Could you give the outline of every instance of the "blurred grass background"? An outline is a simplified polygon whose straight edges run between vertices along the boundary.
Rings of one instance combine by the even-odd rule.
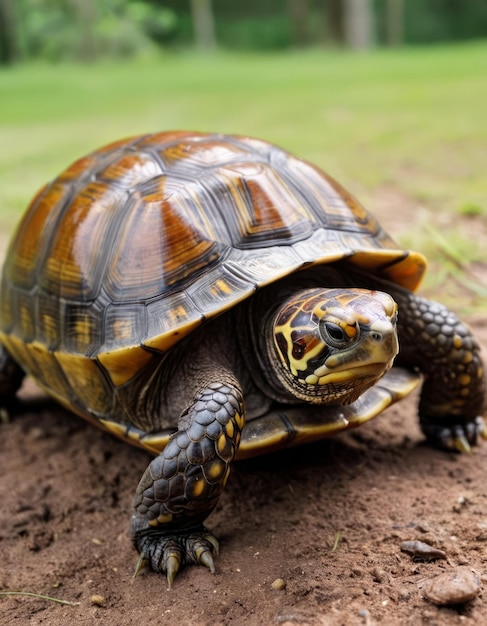
[[[101,61],[95,64],[24,64],[0,69],[0,227],[2,248],[31,197],[39,187],[82,154],[123,136],[176,128],[248,134],[264,138],[318,164],[348,188],[379,217],[386,229],[404,245],[424,251],[433,265],[423,289],[462,311],[483,310],[487,303],[487,43],[477,42],[440,46],[373,50],[363,54],[346,51],[316,49],[281,53],[223,52],[202,54],[168,52],[145,60]]]

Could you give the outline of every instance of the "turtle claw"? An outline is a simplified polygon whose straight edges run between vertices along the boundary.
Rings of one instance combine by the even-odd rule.
[[[176,575],[179,570],[181,561],[181,554],[173,552],[166,558],[165,564],[166,576],[169,588],[171,588],[174,581]]]
[[[424,433],[429,441],[434,445],[441,448],[449,450],[455,450],[464,454],[472,454],[472,446],[476,445],[479,437],[487,441],[487,428],[483,418],[480,416],[469,422],[459,425],[447,426],[432,422],[422,421],[421,425]]]
[[[134,579],[144,570],[147,564],[147,559],[144,554],[141,553],[137,562],[135,568],[133,576]]]
[[[206,529],[202,527],[201,530],[184,531],[174,532],[170,534],[154,531],[141,533],[135,536],[135,543],[140,553],[134,576],[137,575],[147,562],[154,571],[166,574],[169,589],[171,587],[182,564],[200,564],[209,569],[211,573],[215,574],[214,556],[218,555],[219,547],[217,539]]]
[[[462,434],[453,438],[453,447],[461,453],[472,454],[472,449],[468,441],[465,436]]]
[[[207,550],[204,550],[198,557],[198,562],[203,565],[207,567],[213,575],[215,572],[215,567],[213,558],[211,553]]]
[[[162,568],[165,571],[169,589],[171,588],[176,575],[179,570],[181,561],[181,553],[173,551],[164,559],[164,564]],[[137,562],[133,576],[135,579],[145,568],[149,561],[145,555],[141,553]]]

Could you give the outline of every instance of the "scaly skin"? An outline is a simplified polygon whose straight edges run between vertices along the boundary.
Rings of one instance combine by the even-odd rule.
[[[213,510],[229,476],[231,463],[238,448],[244,419],[242,394],[238,384],[231,374],[222,370],[215,364],[212,374],[216,378],[197,394],[193,403],[180,418],[177,431],[161,454],[152,461],[143,476],[136,491],[132,524],[132,536],[143,561],[148,561],[153,571],[165,573],[170,587],[181,564],[188,563],[201,563],[214,572],[213,555],[218,553],[218,541],[203,525],[203,521]]]
[[[487,433],[482,417],[485,407],[486,384],[479,343],[466,325],[444,306],[393,286],[390,291],[399,306],[398,328],[400,348],[397,364],[418,368],[425,377],[420,396],[419,415],[422,430],[431,443],[440,447],[468,452],[479,436],[487,439]]]

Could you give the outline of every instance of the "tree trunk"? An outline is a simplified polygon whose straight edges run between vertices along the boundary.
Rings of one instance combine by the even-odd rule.
[[[198,47],[205,50],[210,50],[216,48],[215,27],[212,5],[212,0],[191,0],[191,10],[195,40]]]
[[[389,46],[394,46],[401,45],[403,40],[404,5],[404,0],[387,0],[386,9],[386,41]]]
[[[18,22],[15,4],[15,0],[0,0],[0,64],[12,64],[20,59],[20,49],[18,39]]]
[[[96,5],[94,0],[71,0],[71,5],[79,22],[79,30],[80,34],[79,45],[79,55],[82,60],[87,61],[91,61],[95,60],[97,56],[96,43],[96,39],[94,33],[94,28],[97,17]]]
[[[309,0],[288,0],[288,14],[292,23],[293,39],[294,43],[299,46],[303,46],[309,43]]]
[[[351,48],[357,50],[362,50],[370,48],[372,44],[372,33],[373,15],[372,11],[371,0],[344,0],[344,5],[345,13],[344,17],[345,37],[347,45]]]
[[[326,24],[326,29],[327,40],[336,45],[343,45],[345,40],[344,25],[344,11],[343,0],[328,0],[326,3],[326,10],[325,14]]]

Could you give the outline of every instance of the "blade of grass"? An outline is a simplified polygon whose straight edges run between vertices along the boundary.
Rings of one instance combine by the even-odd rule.
[[[6,596],[10,595],[21,596],[28,596],[46,600],[60,604],[65,605],[72,606],[76,606],[80,605],[80,602],[73,602],[56,598],[50,596],[24,591],[10,591],[0,591],[0,596]]]

